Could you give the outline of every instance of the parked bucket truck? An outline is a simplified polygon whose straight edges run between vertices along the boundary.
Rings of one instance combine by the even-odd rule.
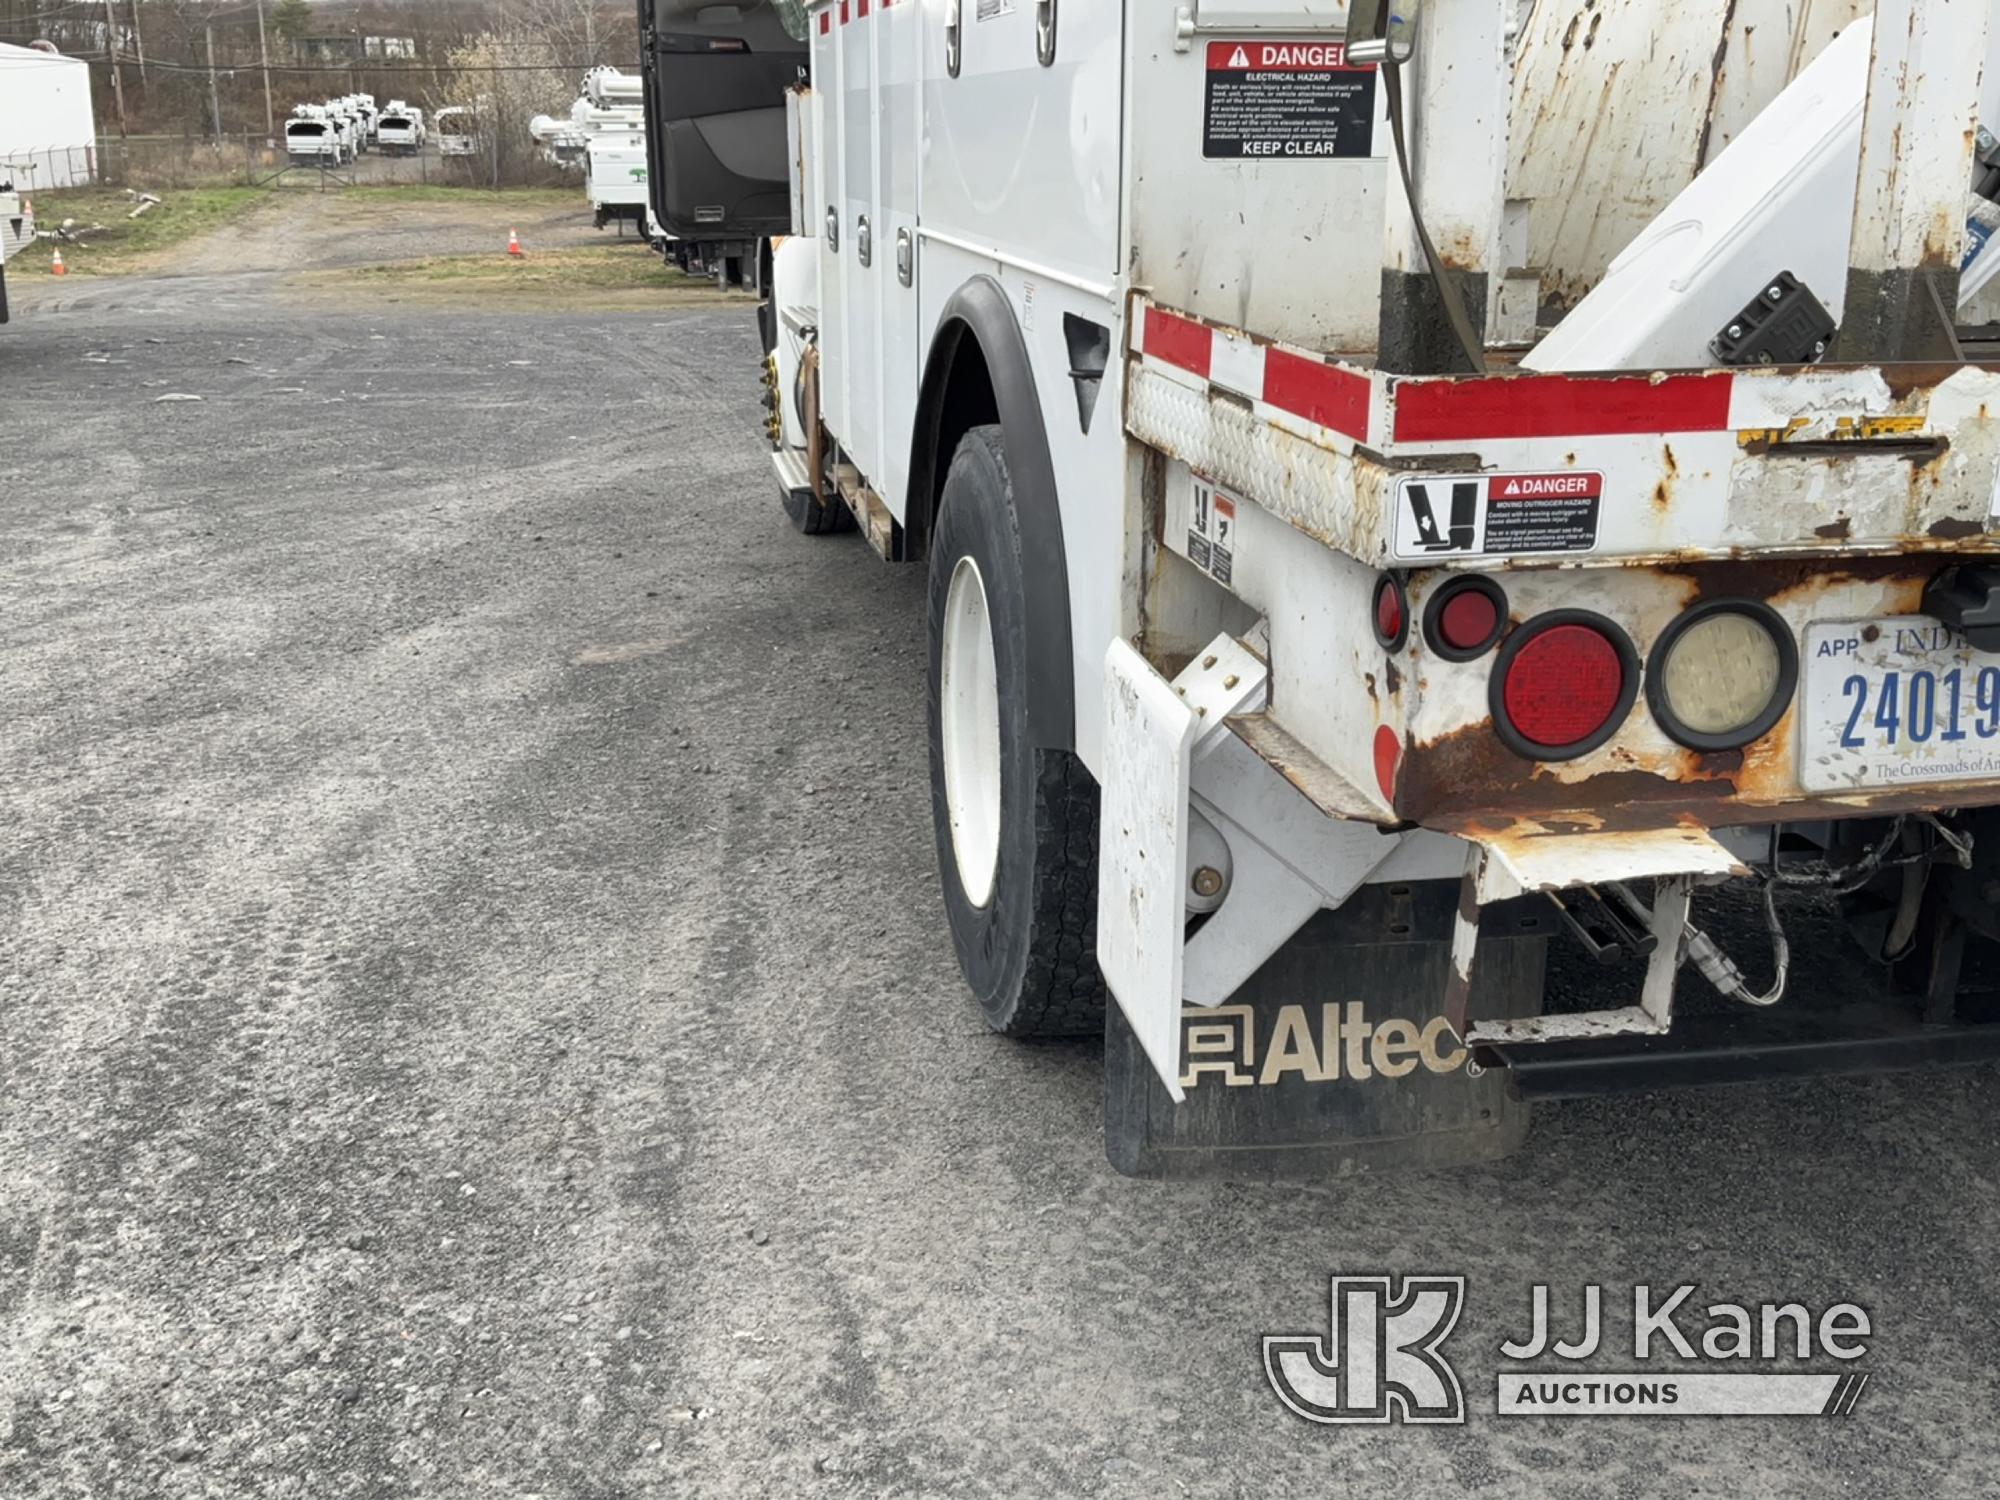
[[[857,528],[881,557],[925,569],[931,798],[944,913],[964,976],[991,1027],[1014,1036],[1105,1030],[1111,1158],[1130,1173],[1340,1171],[1483,1159],[1519,1141],[1532,1099],[2000,1057],[2000,1011],[1967,977],[2000,917],[2000,353],[1959,322],[1960,288],[2000,181],[1978,128],[1993,43],[1987,6],[1902,0],[1774,13],[1752,56],[1731,7],[1615,7],[1508,0],[1274,0],[1256,5],[824,1],[770,12],[810,48],[810,82],[789,92],[790,234],[776,249],[767,325],[773,458],[787,513],[808,534]],[[1832,919],[1874,976],[1875,1003],[1834,1008],[1787,990],[1792,954]],[[1551,942],[1582,948],[1604,977],[1582,1001],[1548,1002],[1543,965]],[[1614,246],[1585,233],[1583,206],[1649,204]]]

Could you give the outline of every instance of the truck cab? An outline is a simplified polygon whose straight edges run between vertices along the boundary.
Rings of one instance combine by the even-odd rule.
[[[760,284],[763,241],[791,228],[791,166],[786,133],[786,91],[807,77],[806,12],[799,0],[759,0],[731,6],[700,5],[688,0],[641,0],[639,14],[650,211],[685,269],[711,270],[728,283]]]

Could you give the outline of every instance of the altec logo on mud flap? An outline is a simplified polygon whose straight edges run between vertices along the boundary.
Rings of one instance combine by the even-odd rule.
[[[1406,1078],[1419,1070],[1438,1076],[1465,1069],[1469,1056],[1441,1016],[1422,1024],[1397,1017],[1371,1023],[1361,1002],[1285,1006],[1278,1010],[1269,1036],[1260,1050],[1255,1006],[1188,1008],[1183,1011],[1184,1069],[1180,1084],[1190,1090],[1206,1079],[1229,1087],[1268,1086],[1291,1080],[1319,1082]]]
[[[1516,1366],[1529,1361],[1543,1367],[1502,1369],[1497,1378],[1495,1412],[1502,1416],[1844,1416],[1853,1413],[1870,1378],[1865,1373],[1771,1368],[1817,1358],[1851,1361],[1864,1357],[1873,1331],[1868,1312],[1853,1303],[1835,1303],[1816,1316],[1802,1302],[1698,1305],[1694,1284],[1663,1290],[1642,1283],[1632,1288],[1631,1360],[1636,1367],[1661,1357],[1689,1363],[1609,1372],[1580,1366],[1604,1348],[1601,1286],[1584,1288],[1582,1324],[1574,1340],[1554,1337],[1547,1285],[1532,1287],[1529,1335],[1499,1344],[1500,1357]],[[1441,1350],[1465,1306],[1466,1278],[1441,1276],[1373,1276],[1331,1277],[1328,1334],[1266,1336],[1262,1342],[1266,1378],[1283,1406],[1316,1424],[1464,1423],[1466,1406],[1458,1374]]]

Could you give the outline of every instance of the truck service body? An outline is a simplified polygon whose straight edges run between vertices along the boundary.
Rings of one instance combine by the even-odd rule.
[[[337,167],[345,164],[352,155],[345,126],[322,105],[300,105],[295,108],[294,117],[285,123],[285,144],[288,157],[292,163]]]
[[[1998,1032],[1958,1003],[1964,945],[2000,935],[1988,877],[2000,838],[2000,372],[1956,321],[1990,35],[1983,6],[1855,5],[1838,41],[1796,21],[1796,64],[1780,76],[1717,72],[1723,37],[1643,14],[1577,15],[1605,50],[1711,78],[1710,116],[1731,139],[1702,143],[1624,248],[1532,264],[1563,204],[1520,196],[1519,136],[1609,108],[1605,74],[1510,0],[1142,6],[1069,0],[827,0],[772,11],[809,44],[810,79],[787,96],[792,234],[777,245],[765,325],[774,463],[793,523],[811,533],[858,527],[882,557],[928,568],[933,802],[945,903],[961,965],[991,1024],[1012,1034],[1108,1027],[1112,1157],[1127,1171],[1338,1169],[1491,1156],[1518,1141],[1529,1097],[1996,1056]],[[1877,1009],[1833,1023],[1780,1005],[1795,903],[1837,898],[1863,948],[1915,980]],[[1540,949],[1551,937],[1630,964],[1624,992],[1585,1012],[1542,1013]],[[1629,198],[1638,155],[1571,155],[1577,198]],[[1696,892],[1740,890],[1757,919],[1726,942],[1703,931]],[[1672,360],[1655,358],[1633,309],[1677,298]],[[1729,1004],[1675,1024],[1675,1000],[1696,978]],[[1284,1086],[1283,1104],[1235,1107],[1264,1084]]]
[[[400,100],[392,100],[376,121],[375,137],[378,148],[384,155],[418,156],[422,153],[426,137],[423,110],[409,106]]]
[[[641,79],[609,67],[597,67],[586,74],[579,97],[572,108],[571,124],[583,137],[587,192],[598,228],[613,222],[643,231],[648,198],[646,125]]]

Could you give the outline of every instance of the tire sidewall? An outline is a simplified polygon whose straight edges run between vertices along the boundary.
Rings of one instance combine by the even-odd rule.
[[[989,428],[969,433],[953,459],[930,549],[928,591],[928,716],[933,816],[941,890],[960,967],[992,1026],[1005,1029],[1017,1008],[1029,959],[1034,893],[1034,750],[1026,735],[1026,600],[1012,491],[1003,456]],[[980,570],[992,632],[999,703],[1000,799],[998,854],[992,898],[976,908],[963,888],[953,847],[943,765],[941,695],[942,638],[950,580],[960,560],[969,556]]]

